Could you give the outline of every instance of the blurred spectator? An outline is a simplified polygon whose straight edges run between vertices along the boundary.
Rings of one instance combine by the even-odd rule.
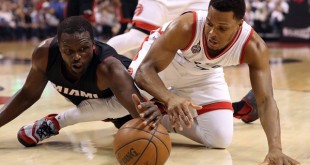
[[[289,6],[287,2],[283,0],[275,0],[270,6],[272,11],[271,14],[270,23],[272,27],[273,32],[278,34],[281,35],[282,35],[282,31],[284,19],[285,19],[285,15],[288,14],[289,8]]]
[[[60,22],[64,19],[64,12],[65,4],[60,0],[49,0],[50,6],[50,7],[54,9],[55,13],[55,15]]]
[[[101,40],[107,40],[114,36],[119,31],[120,27],[120,26],[117,19],[115,14],[116,10],[116,6],[108,1],[99,1],[96,6],[97,6],[95,12],[96,10],[96,18],[97,22],[96,25],[96,29],[97,33],[98,33],[96,37],[101,37]]]
[[[57,32],[57,28],[60,21],[57,17],[55,8],[52,7],[48,1],[46,1],[45,3],[44,1],[42,8],[43,6],[44,15],[43,15],[47,26],[45,28],[45,34],[48,36],[46,37],[51,37],[55,36]]]
[[[263,1],[257,0],[251,5],[255,5],[252,7],[255,8],[254,14],[254,18],[253,23],[254,21],[254,27],[255,29],[258,33],[267,32],[269,31],[269,22],[268,18],[269,18],[268,6],[266,2],[267,1]]]
[[[1,30],[0,31],[0,35],[1,35],[3,40],[11,40],[13,37],[14,32],[16,27],[16,24],[14,20],[14,16],[12,10],[12,5],[10,2],[6,1],[4,1],[2,5],[0,7],[0,26]]]
[[[247,23],[253,27],[254,25],[254,12],[252,11],[252,7],[250,3],[250,2],[247,1],[246,4],[246,10],[244,19]]]

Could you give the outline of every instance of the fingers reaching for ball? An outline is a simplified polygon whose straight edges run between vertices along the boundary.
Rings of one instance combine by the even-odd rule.
[[[145,125],[149,125],[154,128],[160,123],[160,122],[162,118],[162,115],[157,105],[152,101],[141,102],[137,95],[135,94],[133,94],[132,97],[132,99],[135,105],[137,110],[140,114],[140,117],[145,121],[143,122]]]

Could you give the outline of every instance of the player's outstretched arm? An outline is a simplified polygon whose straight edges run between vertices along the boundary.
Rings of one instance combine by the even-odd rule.
[[[195,109],[200,107],[195,106],[191,101],[185,98],[179,97],[172,93],[168,91],[163,82],[158,75],[158,73],[166,68],[171,62],[174,58],[178,50],[185,48],[189,44],[192,37],[193,25],[194,22],[192,13],[187,13],[172,21],[164,32],[159,32],[161,34],[153,43],[147,53],[145,57],[139,67],[134,78],[138,86],[153,96],[158,100],[163,103],[167,106],[167,110],[172,126],[178,127],[182,131],[181,120],[186,124],[186,126],[190,127],[193,120],[191,113],[190,114],[189,110],[193,104]],[[156,39],[157,31],[153,34]],[[154,38],[151,34],[149,38]],[[141,56],[139,54],[137,62]],[[140,52],[146,51],[142,49]]]
[[[298,162],[282,153],[281,136],[281,132],[279,115],[279,111],[276,103],[273,97],[273,92],[271,76],[270,68],[269,63],[269,56],[267,47],[263,40],[255,32],[252,38],[248,44],[245,50],[244,62],[249,64],[250,79],[257,103],[258,110],[262,126],[265,132],[268,141],[269,151],[263,163],[268,163],[280,165],[285,164],[290,165],[294,165],[298,164]]]
[[[50,41],[46,40],[41,43],[34,51],[32,55],[32,66],[25,82],[22,88],[12,96],[8,103],[7,103],[1,108],[0,115],[0,127],[6,124],[11,121],[35,103],[40,97],[48,81],[45,75],[45,70],[47,65],[48,49]]]
[[[139,114],[136,109],[134,104],[133,104],[131,96],[133,94],[137,94],[141,100],[143,98],[142,97],[140,93],[134,84],[134,82],[132,78],[127,71],[127,70],[119,60],[111,56],[104,59],[104,60],[100,65],[97,70],[97,80],[100,81],[96,83],[103,89],[108,88],[112,89],[111,90],[117,98],[120,103],[125,107],[134,118],[139,117]]]

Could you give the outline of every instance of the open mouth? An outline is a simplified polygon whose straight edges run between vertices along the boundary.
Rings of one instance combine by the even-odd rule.
[[[78,70],[82,68],[82,63],[76,63],[72,64],[73,69]]]
[[[214,48],[216,47],[217,43],[217,41],[209,39],[208,42],[208,46]]]
[[[210,38],[209,42],[213,45],[216,45],[218,43],[214,40],[211,40]]]

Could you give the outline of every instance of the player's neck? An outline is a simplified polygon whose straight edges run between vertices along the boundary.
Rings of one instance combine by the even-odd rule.
[[[221,55],[221,53],[227,46],[224,47],[224,48],[217,50],[213,50],[209,48],[207,48],[208,55],[213,58],[217,57],[220,53]]]

